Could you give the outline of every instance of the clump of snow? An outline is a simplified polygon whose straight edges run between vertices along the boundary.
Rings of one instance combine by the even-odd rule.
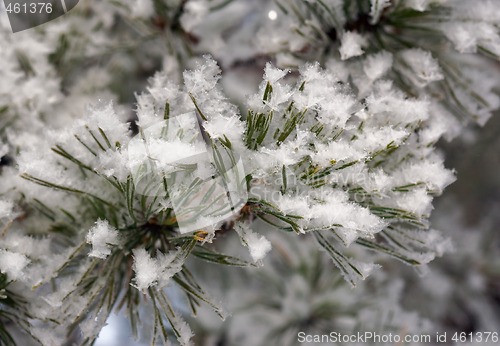
[[[121,151],[117,150],[107,150],[99,154],[99,161],[95,167],[97,171],[102,172],[102,174],[108,177],[114,177],[120,181],[126,181],[126,180],[130,173],[127,155]]]
[[[277,67],[272,66],[272,64],[268,62],[265,67],[264,74],[264,79],[268,81],[272,85],[274,84],[285,77],[289,72],[289,70],[276,68]]]
[[[378,53],[369,55],[366,58],[363,63],[363,69],[366,75],[370,80],[370,81],[374,81],[382,77],[392,66],[393,62],[393,58],[392,54],[386,51],[383,51]]]
[[[417,48],[415,49],[410,49],[403,51],[399,54],[404,64],[408,69],[403,68],[401,69],[407,78],[411,80],[417,87],[422,88],[432,82],[441,80],[444,78],[440,67],[438,61],[434,58],[430,52]]]
[[[111,254],[111,247],[119,244],[119,233],[116,229],[111,226],[107,220],[98,220],[92,228],[88,232],[86,239],[87,243],[92,244],[92,250],[89,254],[89,256],[104,259]]]
[[[426,161],[410,163],[402,165],[398,170],[398,174],[395,175],[394,184],[403,185],[420,183],[424,183],[428,190],[438,193],[441,193],[445,187],[454,182],[456,178],[453,173],[445,168],[442,161],[438,158],[434,157],[434,158]]]
[[[410,99],[403,93],[394,87],[391,81],[380,80],[374,83],[372,94],[367,97],[366,101],[370,112],[377,115],[380,123],[395,124],[408,124],[414,122],[427,120],[429,116],[429,104],[426,100],[414,99]]]
[[[170,278],[182,269],[183,261],[181,254],[181,250],[172,251],[167,254],[162,254],[161,252],[157,252],[156,258],[152,258],[148,252],[143,248],[133,249],[133,254],[134,260],[133,269],[136,274],[134,279],[135,283],[133,286],[142,291],[144,291],[150,287],[155,286],[162,288],[168,284]]]
[[[114,147],[117,142],[123,145],[128,142],[130,135],[128,125],[120,117],[112,102],[104,102],[102,101],[87,107],[87,119],[81,121],[77,121],[77,124],[85,128],[90,125],[91,129],[98,133],[102,130],[106,135],[112,147]],[[105,143],[104,138],[102,143]]]
[[[301,91],[299,87],[293,93],[292,98],[296,106],[300,109],[317,110],[318,120],[328,126],[335,126],[344,127],[351,114],[350,113],[352,109],[358,102],[350,90],[339,86],[339,80],[336,74],[329,71],[322,70],[318,63],[313,64],[306,64],[300,70],[302,78],[299,83],[304,83],[304,89]]]
[[[244,130],[244,123],[240,120],[238,108],[235,105],[228,101],[218,82],[221,77],[221,70],[216,61],[209,56],[204,56],[197,64],[195,69],[184,72],[184,88],[183,92],[188,101],[183,106],[189,105],[191,111],[193,107],[195,101],[198,108],[206,119],[203,123],[203,127],[211,137],[215,139],[223,137],[220,129],[221,123],[225,118],[226,124],[231,124],[231,130],[224,133],[225,138],[228,138],[234,148],[243,151],[244,147],[242,137]]]
[[[201,94],[205,92],[209,91],[213,89],[217,86],[217,83],[221,77],[221,70],[216,61],[207,56],[206,56],[202,63],[198,64],[197,68],[189,71],[185,71],[183,75],[186,88],[187,91],[191,93],[195,96],[202,96]]]
[[[341,59],[346,60],[358,56],[363,55],[364,51],[363,48],[368,42],[366,38],[360,34],[354,31],[346,31],[342,37],[340,41],[340,46],[339,50]]]
[[[342,60],[346,60],[350,58],[362,55],[364,52],[362,48],[367,45],[367,39],[359,33],[347,31],[343,35],[341,39],[341,45],[339,50]]]
[[[451,22],[442,24],[442,30],[444,34],[454,45],[457,50],[462,53],[475,53],[478,47],[486,48],[498,54],[500,51],[500,35],[496,26],[490,23],[478,22]]]
[[[193,0],[195,1],[190,1],[186,3],[183,13],[180,19],[181,24],[187,32],[191,32],[202,20],[209,12],[209,5],[206,0]]]
[[[439,103],[435,102],[430,104],[429,111],[433,114],[424,125],[419,134],[420,140],[424,143],[430,144],[435,143],[443,136],[445,140],[450,141],[459,135],[463,127],[459,120]]]
[[[331,142],[327,144],[318,144],[317,148],[317,152],[312,155],[312,159],[316,162],[320,164],[325,166],[332,161],[338,162],[341,161],[346,161],[346,162],[358,160],[364,157],[366,155],[361,151],[357,150],[351,143],[347,143],[342,141],[335,142]]]
[[[147,18],[151,16],[155,13],[154,5],[152,0],[134,0],[131,7],[132,16],[139,18]]]
[[[189,326],[180,316],[176,315],[172,318],[172,323],[175,327],[177,330],[179,334],[177,338],[181,346],[190,346],[194,345],[191,339],[192,338],[194,334]]]
[[[12,280],[17,280],[23,277],[24,274],[23,271],[30,261],[27,257],[21,254],[1,249],[0,250],[0,271],[6,274]]]
[[[136,287],[140,290],[144,290],[152,286],[157,284],[157,281],[160,274],[160,271],[156,261],[149,254],[145,249],[134,249],[133,253],[134,259],[134,266],[133,268],[136,274],[135,277],[135,283]]]
[[[254,262],[259,262],[265,257],[272,247],[270,241],[263,236],[256,233],[251,230],[247,224],[243,224],[239,224],[234,228],[240,237],[243,244],[248,247],[251,256]]]

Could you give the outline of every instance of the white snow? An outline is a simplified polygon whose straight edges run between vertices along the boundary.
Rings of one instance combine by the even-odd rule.
[[[383,51],[375,54],[371,54],[367,56],[363,63],[363,69],[367,77],[372,81],[374,81],[380,78],[386,74],[388,70],[392,67],[393,62],[393,58],[392,54],[386,51]]]
[[[109,225],[108,221],[104,220],[98,220],[92,228],[88,232],[86,239],[87,243],[92,244],[92,250],[89,254],[89,256],[104,259],[111,254],[111,247],[119,244],[119,233],[116,229]]]
[[[133,16],[135,17],[142,18],[146,18],[152,16],[155,12],[154,5],[152,0],[134,0],[132,6],[131,11]]]
[[[206,0],[193,0],[195,1],[190,1],[185,4],[184,10],[182,15],[180,19],[181,24],[187,32],[191,32],[204,18],[210,11],[209,4]]]
[[[1,249],[0,250],[0,272],[7,274],[8,278],[12,280],[17,280],[23,277],[24,273],[23,272],[24,268],[30,263],[30,260],[25,256],[21,254]]]
[[[10,201],[0,200],[0,219],[6,218],[10,219],[13,213],[14,205],[14,203]]]
[[[289,70],[284,69],[280,69],[272,66],[272,64],[268,62],[265,67],[264,74],[264,79],[266,79],[272,85],[286,76],[289,72]]]
[[[270,241],[263,236],[256,233],[251,230],[248,225],[244,224],[237,224],[235,228],[241,239],[243,244],[248,247],[251,256],[254,262],[258,262],[262,260],[272,248]]]
[[[410,49],[403,51],[399,54],[404,63],[410,70],[409,72],[406,68],[401,68],[406,77],[410,79],[417,87],[423,88],[432,82],[442,80],[444,77],[438,62],[432,55],[430,52],[417,48],[413,49]]]
[[[0,158],[4,156],[8,153],[9,149],[9,148],[8,144],[0,143]]]
[[[150,287],[157,284],[157,282],[160,272],[159,268],[156,262],[149,254],[146,250],[141,248],[142,249],[134,249],[133,252],[134,260],[134,264],[133,268],[135,273],[135,286],[140,290],[145,290]]]
[[[363,36],[356,32],[352,32],[346,31],[341,39],[341,46],[339,50],[342,60],[346,60],[350,58],[362,55],[364,52],[362,48],[367,44],[367,39]]]
[[[183,261],[179,255],[181,250],[172,251],[166,254],[162,254],[158,250],[156,258],[152,258],[148,252],[143,248],[138,248],[133,250],[134,263],[133,268],[135,275],[133,286],[142,291],[145,291],[148,287],[157,286],[160,288],[167,286],[169,279],[182,269]]]

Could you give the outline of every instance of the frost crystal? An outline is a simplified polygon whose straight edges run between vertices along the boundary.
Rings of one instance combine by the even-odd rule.
[[[0,249],[0,272],[7,274],[10,279],[15,280],[20,279],[24,275],[23,271],[26,266],[30,263],[30,260],[25,256],[21,254],[8,251]]]
[[[182,269],[183,263],[179,257],[180,255],[180,251],[173,251],[167,254],[158,253],[157,258],[152,258],[148,252],[144,249],[133,249],[134,261],[133,269],[136,274],[135,279],[135,287],[140,290],[144,291],[153,286],[165,287],[168,283],[170,278]]]
[[[262,260],[272,248],[271,243],[263,236],[251,231],[249,227],[245,225],[238,225],[236,229],[237,232],[241,238],[243,244],[249,248],[250,254],[254,262],[258,262]]]
[[[438,63],[432,56],[431,53],[418,49],[404,50],[399,54],[411,71],[403,70],[404,74],[413,81],[415,85],[422,88],[432,82],[440,80],[444,78]]]
[[[87,243],[92,244],[92,250],[89,254],[89,256],[104,259],[111,254],[111,247],[119,244],[119,235],[118,231],[109,225],[108,221],[104,220],[98,220],[95,225],[89,231],[86,237]]]
[[[364,52],[362,48],[364,46],[367,44],[366,38],[358,33],[354,32],[345,32],[342,37],[340,49],[339,49],[342,60],[346,60],[350,58],[362,55]]]
[[[157,284],[160,272],[157,262],[153,259],[150,256],[145,249],[137,249],[133,251],[134,257],[134,270],[136,274],[135,279],[135,283],[136,287],[140,290],[145,290],[150,287]]]

